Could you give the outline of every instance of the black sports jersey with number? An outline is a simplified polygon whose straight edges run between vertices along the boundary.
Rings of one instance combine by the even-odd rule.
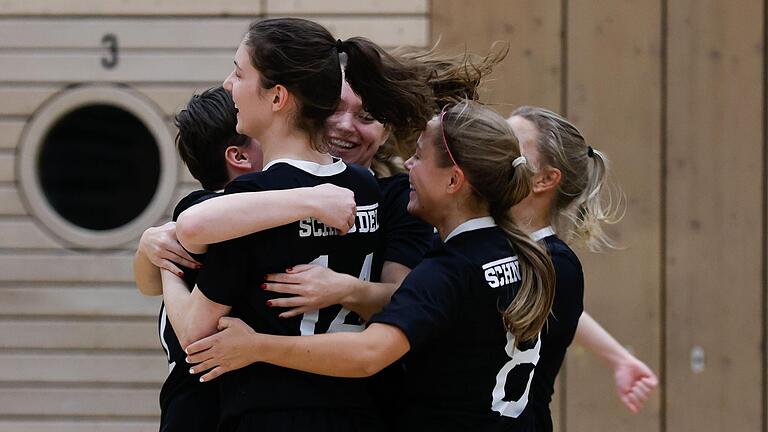
[[[403,394],[403,409],[397,421],[398,430],[482,431],[511,430],[518,422],[515,417],[520,401],[527,397],[528,384],[507,379],[516,365],[523,366],[541,346],[537,341],[519,349],[514,348],[514,338],[506,331],[500,311],[509,305],[520,287],[520,274],[518,260],[503,231],[494,224],[492,218],[481,218],[468,221],[458,227],[443,244],[430,251],[422,262],[410,273],[385,309],[370,320],[396,326],[409,338],[411,350],[405,360],[407,376]]]
[[[215,430],[218,421],[218,389],[215,383],[199,383],[199,375],[190,375],[183,350],[167,316],[165,307],[162,303],[158,321],[161,344],[166,353],[169,365],[169,373],[162,387],[160,394],[161,419],[160,432],[193,431],[207,432]],[[183,211],[196,204],[218,195],[217,193],[200,189],[189,194],[178,203],[173,212],[174,222]],[[184,273],[183,278],[188,289],[193,289],[197,275],[197,270],[180,266]],[[201,263],[204,259],[204,255],[191,255]]]
[[[409,201],[410,184],[407,174],[397,174],[390,177],[376,179],[382,192],[381,213],[381,237],[379,246],[374,256],[371,280],[376,282],[380,281],[382,268],[385,261],[399,263],[411,269],[420,263],[426,253],[432,245],[433,227],[427,223],[407,212],[407,205]]]
[[[268,307],[267,302],[273,298],[287,296],[259,289],[266,274],[284,272],[286,268],[303,263],[325,264],[334,271],[368,279],[379,230],[378,211],[380,193],[374,177],[364,168],[346,165],[339,160],[327,166],[304,161],[278,160],[267,165],[263,172],[244,175],[234,180],[227,186],[225,193],[290,189],[330,183],[353,190],[357,206],[356,224],[345,236],[313,219],[307,219],[210,246],[205,263],[198,278],[198,287],[207,298],[217,303],[232,306],[231,316],[240,318],[258,332],[279,335],[302,335],[339,331],[362,331],[361,320],[357,315],[337,305],[287,319],[277,317],[284,309]],[[326,377],[259,363],[221,376],[222,416],[226,421],[251,411],[270,409],[280,409],[369,407],[364,380]]]
[[[412,269],[418,265],[432,245],[434,228],[429,224],[407,212],[407,205],[409,201],[410,184],[407,174],[397,174],[390,177],[376,179],[382,192],[381,213],[381,237],[374,256],[371,281],[380,283],[383,263],[387,261],[398,263]],[[389,422],[401,409],[401,393],[404,377],[404,364],[398,361],[368,379],[370,392],[378,409],[385,421]]]
[[[583,298],[584,284],[581,264],[576,255],[550,228],[538,231],[531,235],[536,240],[543,240],[551,256],[556,275],[555,296],[551,314],[541,334],[542,344],[539,361],[534,370],[529,399],[531,413],[523,413],[533,417],[534,424],[532,430],[546,432],[551,432],[553,428],[549,406],[554,390],[555,379],[561,367],[568,347],[572,341],[583,309]]]

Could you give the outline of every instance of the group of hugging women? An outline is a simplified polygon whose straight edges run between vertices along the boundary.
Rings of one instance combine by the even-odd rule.
[[[135,281],[143,294],[164,296],[159,321],[160,340],[168,356],[169,373],[160,395],[162,431],[552,431],[550,404],[558,372],[573,338],[601,357],[614,372],[619,397],[632,412],[640,409],[658,382],[652,371],[619,344],[583,311],[583,276],[580,262],[566,242],[582,241],[593,251],[613,245],[600,226],[612,217],[605,200],[607,160],[603,153],[587,145],[579,130],[558,114],[538,107],[518,107],[508,120],[478,101],[478,86],[507,51],[495,49],[487,56],[446,56],[432,50],[401,49],[388,53],[366,38],[335,39],[322,25],[303,19],[279,18],[253,22],[234,56],[234,69],[221,86],[196,94],[176,117],[178,153],[203,188],[184,197],[174,209],[174,222],[146,230],[134,259]]]

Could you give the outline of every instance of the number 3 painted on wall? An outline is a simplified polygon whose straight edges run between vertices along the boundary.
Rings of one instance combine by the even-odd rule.
[[[108,50],[108,56],[101,57],[101,62],[102,66],[106,69],[110,69],[114,68],[117,64],[119,59],[118,54],[118,40],[116,35],[110,33],[104,35],[101,40],[102,45]]]

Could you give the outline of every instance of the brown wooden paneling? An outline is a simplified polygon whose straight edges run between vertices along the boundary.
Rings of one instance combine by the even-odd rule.
[[[49,97],[61,90],[61,86],[11,86],[0,84],[0,115],[28,116],[34,112]]]
[[[160,351],[161,347],[158,334],[157,320],[153,316],[141,322],[101,321],[28,321],[4,320],[0,322],[0,348],[13,349],[139,349]]]
[[[6,186],[0,185],[0,215],[26,215],[27,212],[22,202],[17,189],[12,186]],[[2,142],[2,135],[0,135],[0,145]],[[0,133],[2,132],[2,128],[0,125]]]
[[[167,361],[163,353],[156,354],[120,354],[98,355],[93,353],[83,354],[12,354],[0,353],[0,380],[7,383],[44,382],[67,383],[114,383],[159,384],[164,380],[168,372]]]
[[[762,274],[765,261],[762,239],[764,190],[761,179],[764,157],[763,118],[764,2],[755,0],[735,3],[724,0],[678,0],[669,2],[667,144],[668,177],[667,188],[667,371],[667,431],[759,431],[762,426],[762,328]],[[697,373],[691,369],[691,352],[695,346],[704,350],[704,368]]]
[[[344,0],[322,1],[292,0],[266,0],[265,13],[283,15],[310,14],[364,14],[374,12],[384,14],[424,14],[428,12],[429,0]]]
[[[61,19],[45,18],[11,18],[0,19],[0,37],[2,48],[27,49],[83,48],[101,50],[104,46],[101,40],[105,34],[113,34],[117,39],[118,48],[123,49],[226,49],[234,51],[245,33],[251,20],[247,18],[167,18],[163,19],[115,18],[102,17],[102,18]]]
[[[0,5],[0,15],[129,15],[145,15],[149,16],[164,15],[242,15],[255,16],[261,13],[261,2],[252,0],[221,0],[214,2],[207,0],[133,0],[129,1],[121,0],[101,0],[97,1],[83,0],[56,1],[52,2],[47,0],[4,0]]]
[[[502,65],[496,69],[482,96],[484,101],[498,103],[497,110],[505,116],[517,105],[538,105],[559,111],[561,102],[561,0],[518,0],[512,1],[494,0],[475,5],[464,1],[451,0],[447,1],[432,1],[432,43],[440,39],[440,48],[452,52],[463,52],[465,48],[470,52],[485,54],[494,41],[508,41],[510,45],[509,55]]]
[[[59,419],[47,421],[38,419],[30,420],[4,420],[0,419],[0,432],[17,432],[21,431],[28,432],[157,432],[158,428],[159,420],[152,421],[150,420],[85,420],[78,418],[73,420]]]
[[[48,281],[89,282],[133,282],[132,255],[123,254],[68,254],[63,256],[30,254],[18,255],[0,255],[0,281],[25,281],[44,282]]]
[[[50,234],[44,231],[29,218],[24,220],[0,221],[0,239],[2,239],[2,247],[6,248],[35,249],[60,249],[63,247],[53,239]]]
[[[93,388],[12,388],[4,388],[0,395],[0,415],[15,416],[159,416],[159,407],[156,400],[159,389]]]
[[[611,232],[624,249],[595,255],[583,249],[577,251],[582,260],[585,274],[585,308],[622,342],[632,345],[637,355],[658,371],[660,362],[661,312],[661,208],[662,173],[661,166],[661,84],[662,11],[660,2],[596,2],[589,0],[568,1],[567,42],[567,117],[579,127],[590,145],[605,152],[613,164],[613,178],[626,193],[628,204],[626,216]],[[576,349],[568,359],[566,424],[568,431],[659,431],[659,400],[657,392],[642,414],[634,416],[619,403],[613,383],[613,374],[594,357]]]
[[[6,149],[15,148],[18,144],[22,131],[26,123],[20,120],[0,120],[0,149]]]
[[[15,171],[14,167],[15,161],[15,155],[12,153],[0,153],[0,182],[11,182],[15,181]]]
[[[27,316],[43,315],[50,316],[143,316],[152,317],[157,315],[160,302],[159,298],[141,296],[136,289],[128,288],[117,288],[106,286],[87,288],[49,286],[51,287],[19,288],[0,288],[0,315]]]

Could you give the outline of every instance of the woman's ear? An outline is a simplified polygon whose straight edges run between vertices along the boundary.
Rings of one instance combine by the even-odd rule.
[[[447,191],[449,193],[455,193],[461,189],[461,188],[467,181],[463,171],[455,165],[451,167],[451,172],[450,176],[448,180]]]
[[[534,193],[540,193],[557,188],[561,181],[562,176],[560,170],[547,165],[545,165],[534,175],[533,190]]]
[[[275,112],[283,110],[287,106],[289,102],[290,94],[287,88],[277,83],[272,89],[272,111]]]
[[[253,161],[250,160],[247,152],[243,151],[242,147],[234,146],[228,146],[225,151],[225,161],[227,165],[233,169],[240,171],[251,171],[253,167]]]

